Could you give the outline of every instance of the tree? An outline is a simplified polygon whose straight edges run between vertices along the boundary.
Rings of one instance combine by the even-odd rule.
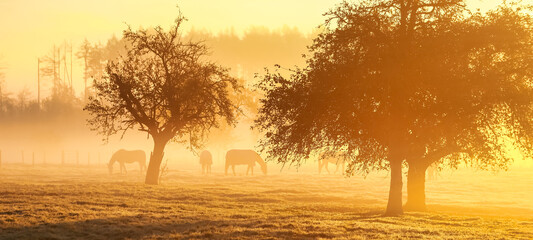
[[[66,117],[70,118],[75,115],[82,112],[81,109],[82,105],[80,99],[77,98],[74,93],[71,89],[69,83],[59,83],[55,87],[53,92],[43,101],[43,114],[49,117],[60,117],[58,118]]]
[[[40,77],[44,77],[46,79],[51,80],[52,84],[53,84],[52,89],[52,93],[56,92],[61,91],[63,86],[68,79],[61,79],[61,67],[62,63],[65,64],[63,70],[65,74],[66,69],[66,65],[65,63],[66,59],[65,51],[63,54],[63,59],[61,56],[61,50],[64,46],[66,49],[66,42],[65,45],[57,47],[54,45],[51,52],[43,57],[39,58],[39,62],[41,63],[39,71]]]
[[[129,47],[126,55],[115,61],[108,62],[105,77],[94,81],[95,94],[84,109],[90,112],[93,117],[87,121],[92,130],[96,130],[107,137],[122,131],[122,137],[126,131],[137,127],[141,131],[145,131],[153,138],[154,144],[146,176],[146,184],[158,184],[159,171],[166,144],[171,140],[188,142],[192,148],[198,148],[210,128],[217,127],[220,120],[225,119],[228,124],[234,124],[237,108],[228,97],[230,89],[238,90],[239,86],[236,80],[228,75],[227,69],[205,60],[208,51],[202,42],[182,42],[180,28],[185,19],[180,15],[167,33],[159,26],[149,33],[145,30],[133,31],[129,29],[125,31],[123,37]]]
[[[416,71],[421,76],[417,87],[419,92],[425,92],[426,99],[419,102],[412,112],[411,137],[411,144],[416,146],[406,159],[409,166],[407,187],[408,191],[408,200],[405,207],[410,210],[425,210],[425,173],[428,166],[436,162],[455,167],[462,162],[483,169],[504,169],[514,160],[509,150],[518,149],[526,157],[531,157],[531,121],[532,113],[530,109],[533,93],[529,83],[533,74],[531,70],[533,60],[530,54],[533,49],[533,33],[530,28],[532,21],[531,15],[512,5],[503,5],[485,15],[476,13],[458,23],[450,24],[440,24],[435,28],[428,30],[430,37],[426,36],[419,41],[418,58],[425,61],[418,65]]]
[[[306,68],[294,70],[289,77],[284,77],[279,71],[266,73],[258,87],[266,93],[255,125],[266,134],[261,145],[271,159],[284,163],[300,163],[317,151],[342,151],[349,162],[347,173],[352,175],[357,171],[367,172],[378,169],[391,169],[391,182],[386,215],[402,214],[402,164],[409,163],[408,181],[409,206],[420,207],[423,190],[423,173],[430,163],[446,158],[448,163],[455,166],[461,161],[484,166],[501,167],[510,161],[502,149],[506,146],[501,137],[512,140],[526,154],[531,154],[531,109],[532,89],[528,84],[531,78],[531,58],[523,55],[531,52],[530,18],[506,8],[486,16],[479,14],[468,15],[461,0],[411,1],[390,0],[386,1],[368,1],[358,4],[344,3],[327,13],[326,30],[315,39],[311,47],[312,57],[308,59]]]
[[[90,53],[92,49],[90,42],[86,39],[85,39],[83,43],[81,45],[79,49],[76,53],[76,57],[83,60],[84,64],[84,100],[86,100],[88,96],[88,92],[87,81],[89,77],[88,69],[88,65]]]
[[[116,36],[112,36],[107,42],[108,43],[104,46],[99,43],[97,44],[91,44],[86,38],[81,45],[76,55],[77,59],[83,60],[84,72],[84,82],[85,86],[84,93],[84,100],[87,100],[90,94],[90,89],[87,84],[88,78],[96,79],[101,78],[104,74],[106,65],[108,61],[117,59],[121,55],[125,54],[126,48],[122,39],[117,39]]]

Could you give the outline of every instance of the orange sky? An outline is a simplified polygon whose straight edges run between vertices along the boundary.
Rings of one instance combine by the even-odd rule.
[[[189,20],[185,27],[191,27],[218,32],[233,28],[237,33],[241,33],[251,26],[265,26],[272,29],[280,28],[285,25],[298,28],[307,34],[324,21],[322,14],[342,0],[179,0],[152,0],[148,1],[132,0],[10,0],[0,0],[0,64],[6,67],[6,87],[12,92],[20,91],[25,85],[35,95],[35,86],[37,71],[37,57],[46,55],[54,44],[60,45],[63,41],[71,41],[76,48],[85,37],[92,42],[104,42],[113,35],[120,36],[127,23],[134,27],[160,25],[167,28],[176,16],[177,10],[175,6],[179,3],[182,11]],[[500,0],[469,0],[472,9],[478,8],[486,9],[495,5]],[[74,86],[78,89],[82,88],[82,74],[80,62],[74,62]]]

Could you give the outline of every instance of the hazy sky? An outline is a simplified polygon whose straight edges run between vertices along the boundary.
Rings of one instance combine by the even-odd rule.
[[[182,12],[189,20],[184,27],[210,30],[216,33],[232,28],[239,34],[251,26],[264,26],[275,29],[285,26],[297,27],[306,34],[323,22],[323,13],[342,0],[179,0],[40,0],[0,0],[0,64],[6,67],[6,86],[11,91],[17,91],[26,86],[35,94],[37,69],[37,58],[48,54],[54,44],[60,45],[63,41],[72,42],[75,48],[86,38],[93,43],[99,41],[103,43],[113,35],[120,36],[127,23],[134,28],[160,25],[165,28],[169,26],[177,15],[177,6],[178,2]],[[82,78],[81,62],[74,62],[74,86],[81,90]],[[494,6],[500,0],[470,0],[472,8],[486,8]]]

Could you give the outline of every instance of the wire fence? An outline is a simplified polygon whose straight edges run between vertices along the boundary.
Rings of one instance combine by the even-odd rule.
[[[8,164],[16,164],[30,166],[58,165],[71,166],[101,166],[105,165],[108,154],[104,152],[96,151],[63,150],[49,151],[51,150],[30,151],[22,150],[18,151],[12,150],[0,150],[0,166]]]

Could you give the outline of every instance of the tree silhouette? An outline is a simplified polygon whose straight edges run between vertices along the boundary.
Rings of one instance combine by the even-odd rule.
[[[91,44],[87,39],[82,43],[76,55],[77,59],[83,60],[84,72],[84,87],[85,85],[84,94],[84,100],[86,101],[91,93],[91,88],[87,84],[88,78],[98,79],[102,78],[105,72],[106,65],[109,61],[117,59],[121,55],[126,54],[126,47],[123,39],[117,39],[115,35],[107,41],[106,46],[99,43],[95,44]]]
[[[511,6],[502,6],[486,15],[475,14],[469,18],[453,24],[439,24],[437,28],[427,30],[430,36],[421,40],[417,58],[426,60],[415,69],[420,76],[417,91],[426,93],[426,100],[419,99],[411,111],[410,141],[413,146],[406,159],[409,166],[407,187],[408,191],[408,200],[405,207],[410,210],[425,210],[425,173],[428,166],[435,162],[441,162],[455,168],[461,162],[483,169],[504,169],[513,159],[509,149],[518,149],[526,157],[531,157],[531,121],[533,114],[530,109],[533,93],[529,83],[533,74],[531,68],[533,61],[531,56],[533,35],[530,28],[532,21],[531,15]]]
[[[88,64],[90,55],[92,48],[91,44],[90,43],[87,39],[84,39],[83,43],[81,45],[75,55],[79,59],[83,60],[84,78],[84,99],[86,100],[88,97],[88,88],[87,83],[89,76],[88,68],[89,66]]]
[[[391,0],[387,1],[368,1],[358,4],[343,3],[327,14],[326,31],[318,36],[310,48],[312,55],[304,69],[295,69],[288,79],[279,72],[267,71],[258,87],[266,93],[255,125],[266,133],[261,145],[271,158],[283,163],[300,163],[317,151],[331,150],[344,152],[344,157],[350,162],[347,169],[348,174],[379,169],[391,169],[391,182],[386,215],[402,214],[402,164],[409,163],[408,184],[408,206],[415,209],[425,209],[424,176],[428,164],[441,160],[455,166],[461,162],[467,162],[480,167],[504,167],[511,160],[504,150],[510,141],[526,155],[531,155],[532,116],[531,57],[525,56],[531,53],[531,16],[505,6],[484,16],[478,13],[468,15],[462,0],[412,1]]]
[[[182,42],[180,28],[185,19],[180,14],[171,28],[167,33],[159,26],[152,31],[140,30],[136,32],[129,29],[124,32],[123,38],[129,44],[127,54],[116,61],[111,61],[107,64],[105,78],[94,81],[95,94],[85,108],[93,116],[88,122],[90,127],[107,137],[114,134],[138,127],[139,131],[145,131],[153,138],[154,144],[146,176],[146,184],[157,184],[165,146],[171,140],[188,142],[192,148],[198,147],[209,129],[218,126],[218,121],[224,119],[230,124],[234,123],[235,115],[237,108],[228,97],[230,89],[238,90],[239,86],[236,80],[228,75],[228,70],[205,60],[208,51],[202,42]]]

